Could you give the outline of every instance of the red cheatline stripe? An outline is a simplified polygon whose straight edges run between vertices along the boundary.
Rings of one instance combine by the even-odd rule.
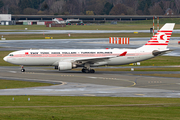
[[[149,43],[145,43],[148,44],[162,44],[158,42],[147,42]],[[168,44],[168,42],[164,42],[167,44]]]
[[[156,39],[148,41],[149,42],[157,41],[159,40]],[[169,39],[165,40],[169,42]]]
[[[150,39],[156,38],[159,36],[155,36]],[[167,36],[167,38],[170,38],[172,36]]]
[[[165,43],[165,44],[160,43],[162,44],[154,44],[150,43],[152,44],[144,44],[147,45],[169,45]]]
[[[153,37],[158,37],[160,35],[156,35]],[[171,37],[171,35],[166,35],[167,37]]]
[[[168,36],[171,36],[172,33],[164,33]]]
[[[156,39],[151,39],[153,40],[149,40],[148,42],[151,41],[159,41]],[[164,41],[169,41],[171,39],[168,39]]]
[[[111,41],[112,37],[109,37],[109,42],[111,45]]]
[[[15,55],[9,58],[20,57],[28,57],[26,58],[32,57],[39,57],[37,58],[42,57],[99,57],[114,56],[121,54],[119,53],[117,54],[79,54],[75,55],[71,54],[38,54],[35,56],[33,56],[33,53],[32,55],[28,55],[22,54]]]
[[[171,37],[171,32],[170,34],[168,33],[169,34],[166,33],[167,38],[168,37]],[[155,36],[152,37],[158,37],[160,35],[158,34],[155,35]]]
[[[157,38],[153,38],[149,41],[156,40],[157,40]],[[167,38],[167,40],[170,40],[170,38]]]
[[[168,43],[148,43],[144,45],[154,45],[152,44],[161,45],[168,45]]]
[[[164,30],[160,30],[157,32],[171,32],[173,31]]]
[[[153,39],[149,41],[147,42],[155,41],[159,41],[157,39]],[[171,40],[169,39],[165,40],[167,41]]]
[[[146,45],[157,44],[157,45],[160,44],[158,45],[163,44],[169,44],[167,42],[165,43],[157,43],[153,42],[155,43],[146,43]]]
[[[154,35],[156,36],[152,36],[154,37],[158,37],[160,35]],[[167,37],[171,37],[171,35],[166,35]]]
[[[159,43],[159,41],[148,41],[148,43]],[[168,43],[170,41],[164,41]]]
[[[167,35],[167,38],[170,38],[171,36]],[[155,36],[153,38],[157,38],[158,36]],[[152,38],[151,38],[152,39]]]
[[[161,34],[163,33],[158,32],[160,33],[156,33],[155,36],[159,36],[157,35]],[[164,33],[164,34],[169,35],[173,34],[171,33]]]

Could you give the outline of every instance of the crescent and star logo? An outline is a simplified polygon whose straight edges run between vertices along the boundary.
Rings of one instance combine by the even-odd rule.
[[[167,35],[164,33],[160,33],[157,37],[158,42],[161,43],[166,43],[167,39]]]

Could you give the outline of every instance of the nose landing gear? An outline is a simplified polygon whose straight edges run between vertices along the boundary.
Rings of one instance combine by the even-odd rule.
[[[21,72],[25,72],[25,70],[23,66],[21,66]]]

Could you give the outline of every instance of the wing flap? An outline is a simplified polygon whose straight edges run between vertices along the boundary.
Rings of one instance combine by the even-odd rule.
[[[86,62],[93,63],[107,60],[111,58],[121,57],[126,55],[127,53],[127,51],[123,52],[122,54],[115,56],[110,56],[100,57],[96,57],[82,58],[79,59],[73,60],[77,62],[81,62],[88,63]]]

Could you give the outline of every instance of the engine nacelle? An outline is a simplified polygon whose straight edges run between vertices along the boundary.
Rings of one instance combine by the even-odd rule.
[[[59,67],[58,65],[59,71],[67,70],[71,70],[73,67],[72,63],[70,62],[59,62]]]

